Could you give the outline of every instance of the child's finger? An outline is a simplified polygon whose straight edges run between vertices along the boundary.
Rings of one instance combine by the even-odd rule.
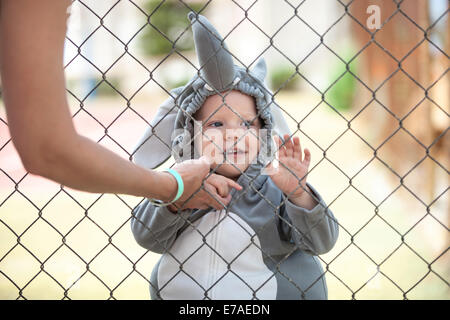
[[[304,150],[305,156],[303,162],[306,167],[309,167],[311,159],[311,154],[309,150],[310,149],[305,148]]]
[[[279,136],[275,136],[274,139],[277,145],[278,149],[278,156],[281,157],[285,157],[286,155],[285,148],[282,144],[282,141],[280,137]]]
[[[212,174],[208,177],[207,182],[215,188],[220,196],[225,197],[230,193],[232,187],[238,190],[242,190],[242,186],[241,186],[236,182],[233,180],[217,174]]]
[[[302,153],[301,148],[300,141],[299,137],[294,137],[293,141],[294,143],[294,150],[293,157],[301,162],[302,160]]]
[[[281,144],[282,144],[281,140],[279,136],[274,136],[273,138],[275,142],[277,147],[280,148]]]
[[[211,196],[211,200],[209,204],[211,206],[215,209],[217,210],[221,210],[224,208],[224,204],[226,207],[231,200],[231,194],[229,194],[225,197],[221,197],[220,195],[216,195],[212,198]]]
[[[287,157],[292,157],[293,155],[293,146],[292,141],[289,134],[285,134],[284,137],[285,140],[286,154]]]
[[[237,190],[242,190],[242,186],[238,184],[238,183],[233,180],[226,178],[225,177],[226,181],[225,181],[231,189],[232,188],[233,188]]]
[[[227,181],[220,181],[220,179],[216,185],[215,184],[217,192],[221,197],[225,197],[230,193],[230,189],[227,183]]]

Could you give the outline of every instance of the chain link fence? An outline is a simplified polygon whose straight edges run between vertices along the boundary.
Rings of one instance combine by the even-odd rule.
[[[164,30],[158,15],[165,9],[198,12],[210,17],[222,33],[237,61],[246,67],[268,54],[269,73],[282,70],[270,61],[278,61],[287,69],[280,79],[271,78],[274,99],[281,107],[294,135],[301,136],[302,144],[310,146],[313,157],[308,180],[317,188],[336,217],[340,228],[339,240],[331,252],[320,256],[331,299],[391,298],[396,299],[449,298],[448,239],[448,108],[450,85],[448,73],[448,4],[445,0],[440,7],[431,1],[296,1],[292,0],[266,1],[134,1],[119,0],[102,2],[75,0],[71,19],[75,26],[67,34],[65,66],[68,83],[68,97],[75,125],[79,132],[131,160],[134,145],[149,123],[160,103],[171,95],[171,89],[199,71],[192,49],[184,44],[192,42],[189,23]],[[0,124],[0,298],[5,299],[77,299],[81,298],[110,299],[148,298],[149,277],[159,255],[138,247],[130,231],[131,212],[144,200],[132,196],[82,193],[28,174],[22,168],[9,136],[5,113],[1,108]],[[143,35],[165,43],[167,52],[149,56],[141,45]],[[330,69],[329,60],[339,64],[331,78],[322,77]],[[239,55],[234,47],[253,47]],[[315,12],[321,21],[312,18]]]

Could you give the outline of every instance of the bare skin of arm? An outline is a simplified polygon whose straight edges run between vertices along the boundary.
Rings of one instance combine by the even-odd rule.
[[[75,189],[98,193],[115,193],[135,195],[167,201],[172,199],[176,193],[177,186],[176,181],[170,174],[145,169],[136,165],[77,133],[73,124],[66,96],[63,62],[63,49],[68,15],[66,12],[72,1],[66,0],[0,0],[0,67],[8,124],[13,142],[27,171]],[[209,164],[202,160],[193,160],[173,167],[182,175],[186,190],[180,201],[185,200],[200,187],[203,179],[209,171]],[[199,191],[189,203],[193,208],[208,205],[219,207],[218,203],[204,191]],[[209,189],[220,200],[227,204],[227,199],[220,196],[209,185]]]

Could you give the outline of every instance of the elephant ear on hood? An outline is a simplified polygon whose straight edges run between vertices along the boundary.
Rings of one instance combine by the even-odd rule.
[[[217,92],[221,92],[225,90],[231,85],[235,78],[235,71],[232,57],[223,39],[217,31],[205,17],[192,12],[187,15],[191,22],[196,52],[198,59],[200,70],[200,74],[203,79],[211,88]]]
[[[267,66],[264,58],[260,58],[255,66],[250,72],[250,73],[263,83],[264,83],[265,78],[267,73]]]

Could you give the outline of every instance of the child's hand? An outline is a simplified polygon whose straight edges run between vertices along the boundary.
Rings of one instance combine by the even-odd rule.
[[[231,197],[230,193],[232,188],[239,190],[242,190],[242,186],[233,180],[223,176],[215,174],[208,175],[208,178],[198,179],[207,176],[207,172],[212,164],[210,160],[204,156],[196,160],[187,160],[175,165],[173,169],[177,169],[182,178],[185,185],[186,189],[181,198],[174,204],[169,205],[168,209],[173,212],[176,212],[180,209],[207,209],[208,207],[212,207],[217,210],[221,210],[231,201]],[[192,164],[197,164],[196,170],[192,170]],[[204,168],[206,172],[203,172]]]
[[[224,198],[228,198],[229,195],[232,189],[242,190],[242,186],[241,186],[231,179],[225,177],[217,174],[211,174],[206,180],[207,183],[214,187],[219,196],[223,197]]]
[[[267,169],[272,180],[283,193],[287,195],[290,200],[294,200],[299,198],[302,195],[306,188],[306,177],[310,163],[311,157],[311,153],[306,147],[304,151],[305,155],[302,161],[302,153],[299,138],[294,136],[293,143],[287,133],[284,137],[286,143],[282,147],[282,141],[278,136],[274,138],[279,149],[279,161],[278,168],[273,168],[273,162],[268,165]]]
[[[226,205],[231,201],[231,189],[243,190],[241,186],[234,181],[228,178],[215,174],[211,174],[204,182],[202,190],[200,188],[198,192],[203,198],[207,197],[209,201],[213,202],[209,206],[217,210],[221,210],[224,208],[223,204]],[[183,204],[183,208],[188,209],[204,209],[208,208],[208,206],[200,203],[190,200]],[[174,204],[168,206],[168,209],[174,213],[178,211],[178,207]]]

